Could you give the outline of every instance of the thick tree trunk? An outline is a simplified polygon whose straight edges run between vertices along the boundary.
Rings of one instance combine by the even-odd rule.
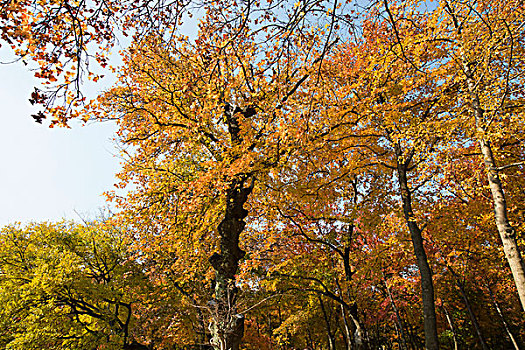
[[[212,321],[209,327],[212,337],[210,342],[215,350],[238,350],[244,333],[244,316],[236,312],[236,299],[237,289],[235,285],[235,275],[238,269],[239,262],[245,254],[239,247],[239,237],[245,226],[244,220],[248,213],[243,207],[247,200],[253,188],[253,183],[248,187],[244,187],[246,179],[241,180],[233,180],[226,194],[226,202],[225,215],[218,227],[218,231],[220,238],[220,253],[214,253],[209,260],[216,273],[215,278],[215,297],[213,303],[213,310]]]
[[[423,307],[425,340],[425,348],[428,350],[434,350],[439,349],[435,308],[433,281],[432,280],[432,273],[423,244],[422,232],[416,222],[412,207],[411,191],[408,186],[407,173],[410,159],[401,161],[403,158],[403,153],[400,146],[396,144],[397,172],[402,200],[403,211],[406,222],[409,229],[418,266],[421,278],[421,287]]]
[[[507,213],[507,208],[506,199],[500,179],[496,167],[490,143],[481,136],[479,142],[485,165],[488,180],[492,195],[497,229],[503,244],[503,249],[514,279],[523,310],[525,310],[525,267],[522,256],[517,244],[516,237],[516,233],[514,229],[510,224]]]
[[[246,225],[244,221],[249,212],[243,207],[254,187],[254,178],[242,173],[232,177],[226,192],[226,204],[223,219],[218,226],[218,232],[220,239],[219,248],[221,252],[213,254],[208,260],[215,271],[215,278],[214,299],[211,303],[212,309],[212,320],[209,326],[211,334],[210,343],[215,350],[238,350],[244,334],[244,315],[237,313],[237,289],[235,285],[235,275],[238,269],[239,262],[246,253],[239,248],[239,238]],[[239,114],[244,118],[249,118],[255,114],[255,109],[251,107],[241,108],[225,103],[224,108],[224,116],[230,136],[232,147],[241,143],[242,139],[240,129]],[[234,155],[234,160],[240,157],[242,155]]]

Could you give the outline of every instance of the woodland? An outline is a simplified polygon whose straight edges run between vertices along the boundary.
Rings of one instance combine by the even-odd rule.
[[[230,350],[267,349],[515,349],[525,349],[525,126],[525,3],[520,0],[351,1],[277,0],[0,0],[0,42],[28,64],[42,82],[30,95],[30,102],[42,108],[32,118],[51,127],[70,127],[75,122],[115,122],[123,163],[116,188],[105,195],[117,209],[113,215],[89,222],[36,223],[3,227],[0,236],[0,349],[124,349],[129,350],[196,349]],[[98,82],[105,73],[119,77],[113,86],[98,85],[101,92],[93,99],[86,97],[84,85]],[[110,60],[125,37],[130,44],[120,50],[121,63],[112,66]]]

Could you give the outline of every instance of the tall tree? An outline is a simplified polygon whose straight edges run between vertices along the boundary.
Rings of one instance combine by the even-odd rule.
[[[473,127],[470,132],[479,145],[483,160],[492,197],[496,224],[510,268],[512,272],[523,310],[525,311],[525,265],[516,238],[516,231],[508,219],[507,201],[500,176],[500,172],[507,167],[517,166],[521,164],[508,164],[498,167],[494,153],[493,141],[501,133],[511,133],[514,128],[523,126],[515,117],[523,112],[523,82],[524,76],[523,65],[524,53],[523,4],[519,2],[508,2],[497,4],[491,2],[477,1],[471,4],[444,1],[443,6],[443,16],[448,26],[442,29],[452,37],[450,51],[456,58],[450,62],[453,70],[459,74],[464,82],[464,95],[459,96],[461,105],[458,114],[467,112],[472,118]]]
[[[187,255],[196,256],[195,265],[204,266],[209,262],[214,271],[209,282],[213,285],[213,298],[206,306],[211,312],[211,344],[217,349],[237,349],[242,338],[244,316],[238,312],[238,266],[245,253],[241,248],[240,237],[245,228],[250,196],[260,179],[270,169],[278,166],[299,143],[292,135],[303,133],[309,119],[298,120],[293,108],[303,111],[303,83],[315,73],[316,65],[326,52],[326,48],[316,48],[316,42],[307,40],[293,51],[279,47],[263,56],[254,39],[258,35],[247,28],[224,28],[209,19],[201,25],[197,44],[192,44],[184,37],[167,41],[155,35],[139,41],[129,50],[118,86],[107,92],[101,102],[105,112],[99,115],[103,118],[116,118],[120,126],[119,139],[133,149],[121,175],[123,183],[134,182],[138,185],[125,202],[117,198],[126,210],[122,217],[129,216],[138,233],[138,249],[145,252],[158,252],[167,247],[174,252],[172,264],[187,264],[184,269],[193,270]],[[190,276],[179,276],[181,282]]]

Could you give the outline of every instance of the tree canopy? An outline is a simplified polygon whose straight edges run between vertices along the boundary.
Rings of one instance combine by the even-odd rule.
[[[6,227],[1,235],[0,284],[2,299],[0,342],[5,349],[45,347],[60,349],[300,349],[433,349],[446,348],[519,349],[525,340],[524,189],[524,4],[519,1],[380,1],[367,4],[335,1],[244,1],[131,2],[3,1],[0,34],[20,58],[32,62],[48,88],[35,90],[30,100],[44,108],[34,119],[50,118],[51,125],[67,125],[72,118],[115,121],[124,163],[116,189],[106,195],[120,210],[106,222],[81,225],[66,223]],[[82,78],[100,79],[89,64],[107,65],[110,48],[125,35],[131,35],[131,45],[122,51],[122,65],[114,68],[119,80],[91,102],[82,97]],[[185,23],[196,23],[196,35],[187,35],[179,29]]]

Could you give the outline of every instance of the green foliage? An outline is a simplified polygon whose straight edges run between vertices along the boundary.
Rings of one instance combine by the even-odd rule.
[[[0,237],[0,305],[0,347],[7,349],[92,349],[96,347],[107,349],[118,349],[129,342],[129,333],[134,321],[132,292],[140,284],[144,285],[145,281],[127,249],[121,233],[116,228],[100,223],[81,225],[68,222],[32,224],[26,227],[10,226],[4,228]]]

